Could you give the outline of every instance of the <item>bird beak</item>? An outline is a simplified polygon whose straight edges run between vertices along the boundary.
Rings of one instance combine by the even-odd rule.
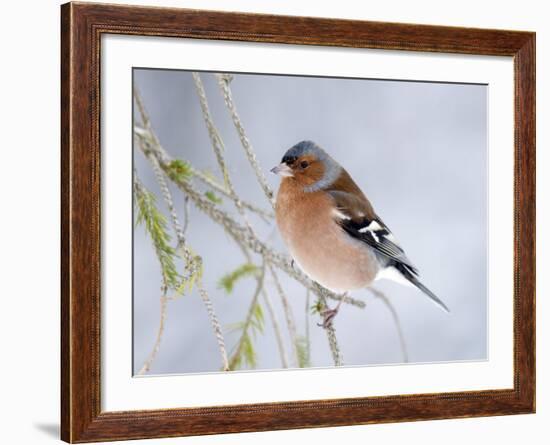
[[[283,177],[289,177],[293,176],[292,170],[286,163],[282,163],[269,170],[273,173]]]

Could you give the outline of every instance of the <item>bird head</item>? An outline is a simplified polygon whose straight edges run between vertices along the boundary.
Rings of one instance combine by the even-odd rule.
[[[305,192],[311,192],[324,189],[332,184],[339,176],[341,169],[338,163],[331,158],[324,150],[315,143],[311,141],[302,141],[287,150],[282,159],[280,164],[271,169],[272,172],[288,180],[292,180],[303,186]]]

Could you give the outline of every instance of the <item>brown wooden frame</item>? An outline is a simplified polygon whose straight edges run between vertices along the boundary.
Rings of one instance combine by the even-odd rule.
[[[531,413],[535,412],[535,33],[525,32],[281,16],[83,3],[69,3],[61,6],[61,165],[62,233],[61,256],[61,438],[69,442],[83,442],[301,428],[448,418]],[[188,408],[150,411],[102,412],[100,401],[100,157],[100,36],[105,33],[333,46],[508,56],[513,56],[515,76],[514,347],[514,389],[497,390],[239,405],[228,407]]]

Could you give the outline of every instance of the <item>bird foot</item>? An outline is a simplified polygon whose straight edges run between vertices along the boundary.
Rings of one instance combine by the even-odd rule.
[[[324,327],[322,328],[326,329],[332,325],[333,321],[333,320],[337,314],[339,309],[338,305],[336,308],[332,309],[328,309],[324,310],[320,313],[323,318],[323,322],[318,324],[319,327]]]
[[[323,323],[318,323],[318,326],[322,327],[326,329],[332,325],[333,320],[338,313],[340,307],[349,294],[344,293],[341,298],[337,305],[332,309],[328,308],[320,312],[320,314],[323,318]]]

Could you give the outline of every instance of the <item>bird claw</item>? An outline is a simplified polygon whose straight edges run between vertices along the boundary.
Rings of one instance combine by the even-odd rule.
[[[337,307],[338,308],[324,310],[320,313],[323,318],[323,322],[321,323],[317,323],[318,326],[323,328],[326,329],[332,326],[333,320],[337,314],[339,308]]]

